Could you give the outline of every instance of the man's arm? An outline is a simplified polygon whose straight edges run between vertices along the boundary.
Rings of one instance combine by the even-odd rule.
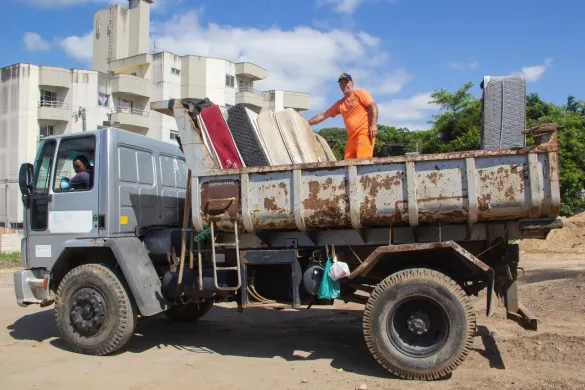
[[[325,112],[323,112],[318,114],[309,120],[308,123],[311,125],[315,125],[320,123],[324,121],[327,117]]]
[[[371,102],[368,107],[369,115],[369,134],[372,139],[376,139],[377,134],[378,108],[376,102]]]

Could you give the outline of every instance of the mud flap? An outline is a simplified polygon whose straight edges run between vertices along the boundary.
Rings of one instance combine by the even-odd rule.
[[[141,315],[144,316],[152,316],[168,309],[169,305],[163,294],[161,282],[146,249],[138,238],[134,237],[125,237],[105,240],[105,246],[110,248],[114,254],[127,282]]]
[[[495,272],[491,267],[486,271],[487,277],[487,301],[486,316],[489,317],[493,316],[494,308],[496,305],[496,294],[494,286],[495,286]]]

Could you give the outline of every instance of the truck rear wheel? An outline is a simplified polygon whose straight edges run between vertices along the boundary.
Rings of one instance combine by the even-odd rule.
[[[116,273],[106,266],[97,264],[86,264],[74,268],[65,275],[58,288],[54,312],[57,326],[63,338],[74,351],[85,354],[94,355],[105,355],[117,350],[127,343],[133,334],[136,326],[137,316],[130,297],[124,285]]]
[[[214,301],[210,300],[201,303],[190,303],[174,307],[164,312],[170,320],[178,322],[192,322],[202,317],[210,311],[214,304]]]
[[[401,271],[387,277],[373,291],[366,305],[363,320],[363,330],[367,346],[374,357],[383,367],[393,374],[403,379],[427,380],[438,379],[447,375],[462,363],[470,350],[476,322],[469,299],[460,286],[444,274],[430,269],[419,268]]]

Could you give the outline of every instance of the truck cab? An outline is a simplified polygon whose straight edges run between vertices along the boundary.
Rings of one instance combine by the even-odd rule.
[[[187,180],[187,170],[183,154],[177,145],[152,139],[116,128],[106,128],[95,131],[45,138],[41,140],[34,164],[22,164],[19,175],[19,183],[24,205],[24,237],[22,241],[22,261],[24,269],[15,274],[17,302],[21,307],[32,303],[49,304],[53,299],[51,291],[56,289],[56,284],[73,265],[89,261],[96,256],[109,257],[103,247],[110,238],[136,237],[136,232],[153,226],[162,227],[180,227]]]

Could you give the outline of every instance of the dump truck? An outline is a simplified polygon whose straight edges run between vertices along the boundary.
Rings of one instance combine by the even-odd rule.
[[[469,353],[476,330],[476,315],[471,305],[476,296],[485,299],[485,315],[491,316],[499,307],[527,329],[537,330],[537,319],[521,302],[518,290],[520,257],[517,239],[546,237],[550,230],[561,227],[557,127],[554,123],[522,131],[529,140],[525,147],[435,154],[412,154],[394,157],[222,169],[216,167],[194,118],[194,104],[177,98],[151,107],[175,118],[180,134],[180,147],[114,128],[43,138],[34,164],[22,164],[18,178],[25,208],[22,268],[14,274],[15,295],[19,306],[54,304],[55,321],[62,337],[74,352],[102,356],[121,349],[131,339],[138,319],[163,314],[173,321],[196,321],[216,305],[231,302],[239,312],[252,308],[311,310],[312,306],[351,303],[363,305],[363,340],[375,360],[394,376],[425,381],[442,378],[457,368]],[[333,300],[319,295],[328,259],[348,265],[349,274],[339,280],[339,294]],[[81,155],[86,156],[91,179],[87,188],[70,188],[73,162]]]

